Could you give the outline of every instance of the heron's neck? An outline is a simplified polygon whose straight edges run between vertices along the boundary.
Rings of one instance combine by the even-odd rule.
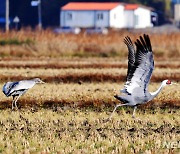
[[[162,82],[159,88],[154,92],[152,92],[150,93],[152,97],[152,99],[158,95],[161,91],[165,85],[166,84],[162,84],[164,83]]]

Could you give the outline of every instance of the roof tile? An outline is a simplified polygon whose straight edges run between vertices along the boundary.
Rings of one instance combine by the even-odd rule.
[[[62,7],[62,10],[110,10],[121,4],[121,3],[110,2],[108,3],[109,2],[105,3],[91,2],[73,2],[69,3]]]
[[[134,10],[138,8],[138,5],[136,4],[128,4],[126,5],[125,6],[125,10]]]

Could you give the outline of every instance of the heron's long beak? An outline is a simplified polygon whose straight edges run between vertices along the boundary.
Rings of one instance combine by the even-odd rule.
[[[44,84],[45,82],[41,80],[40,79],[40,83]]]
[[[179,84],[175,82],[171,82],[172,85],[179,85]]]

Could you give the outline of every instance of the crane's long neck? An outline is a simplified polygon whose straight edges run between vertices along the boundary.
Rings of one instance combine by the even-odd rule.
[[[159,88],[154,92],[152,92],[150,93],[152,97],[151,99],[152,99],[158,95],[166,84],[163,83],[165,82],[162,82]]]

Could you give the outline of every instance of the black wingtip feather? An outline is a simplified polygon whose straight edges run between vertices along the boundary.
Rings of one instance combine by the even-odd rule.
[[[131,40],[130,37],[126,36],[124,39],[124,43],[128,46],[129,46],[133,45]]]
[[[144,34],[144,38],[146,42],[146,44],[149,50],[152,51],[152,48],[150,39],[148,35]]]
[[[140,36],[140,38],[136,40],[135,44],[137,48],[138,49],[142,51],[146,52],[150,51],[148,52],[152,52],[152,48],[149,36],[145,34],[142,36],[144,37]]]
[[[140,38],[140,39],[143,46],[146,50],[148,50],[147,45],[141,35]]]
[[[145,50],[144,49],[144,48],[141,42],[137,39],[137,41],[135,43],[137,47],[137,49],[139,49],[141,51]]]

